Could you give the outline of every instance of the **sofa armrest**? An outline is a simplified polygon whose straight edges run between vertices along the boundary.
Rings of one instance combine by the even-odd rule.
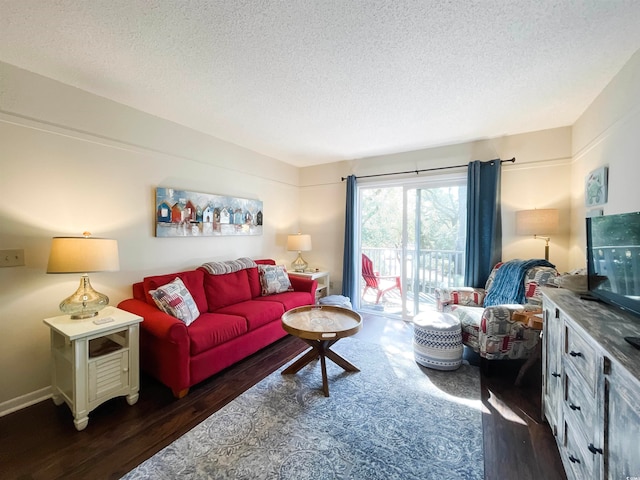
[[[512,324],[517,323],[522,326],[523,324],[512,319],[514,313],[524,311],[524,306],[515,304],[499,305],[486,307],[483,311],[480,327],[481,331],[489,335],[503,333],[510,329]]]
[[[138,299],[128,299],[119,303],[117,307],[143,317],[143,321],[140,325],[140,361],[141,369],[148,373],[173,390],[174,394],[185,389],[190,386],[190,339],[186,325],[181,321]]]
[[[486,293],[486,290],[481,288],[463,287],[454,287],[452,288],[437,288],[435,291],[436,302],[438,311],[447,311],[451,309],[451,305],[460,305],[474,307],[482,307]]]
[[[513,319],[513,313],[526,311],[524,305],[511,304],[507,305],[490,306],[484,309],[481,320],[478,339],[480,355],[488,359],[519,359],[528,358],[538,342],[540,335],[540,331],[529,327],[525,323]]]
[[[158,338],[164,338],[173,343],[179,343],[183,341],[189,342],[189,337],[185,323],[138,299],[128,299],[121,302],[118,306],[119,308],[141,316],[144,320],[141,326],[146,332]]]
[[[306,292],[311,294],[311,295],[315,300],[315,295],[318,283],[316,280],[314,280],[302,277],[299,277],[291,275],[289,278],[294,291],[299,292]]]

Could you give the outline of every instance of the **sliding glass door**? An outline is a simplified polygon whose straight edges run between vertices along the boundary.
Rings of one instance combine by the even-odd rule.
[[[406,221],[405,275],[406,303],[405,311],[410,317],[422,311],[435,308],[435,288],[462,285],[464,277],[464,263],[466,216],[466,179],[448,178],[434,178],[429,182],[414,186],[405,186],[406,207],[404,212]]]
[[[409,319],[422,310],[435,309],[435,289],[440,286],[461,285],[464,277],[464,256],[466,209],[466,181],[465,177],[448,175],[423,178],[418,181],[390,182],[377,184],[364,184],[359,187],[360,221],[360,243],[363,262],[361,281],[361,308]]]

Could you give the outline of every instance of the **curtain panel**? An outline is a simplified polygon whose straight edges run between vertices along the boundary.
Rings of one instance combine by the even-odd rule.
[[[357,181],[355,175],[349,175],[346,180],[346,201],[344,250],[342,280],[342,295],[351,299],[352,305],[355,311],[359,308],[358,279],[357,244],[356,246],[357,232],[356,218],[357,216]]]
[[[469,163],[467,181],[467,229],[465,255],[465,285],[478,288],[484,286],[493,266],[501,260],[502,252],[502,232],[500,198],[501,161],[497,159],[488,162],[474,161]]]

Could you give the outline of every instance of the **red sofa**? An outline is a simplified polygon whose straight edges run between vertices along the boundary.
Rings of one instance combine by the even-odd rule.
[[[294,307],[314,304],[317,281],[291,276],[290,281],[294,290],[263,296],[257,264],[275,265],[274,260],[257,260],[254,265],[227,273],[212,274],[204,267],[208,265],[224,266],[235,262],[220,262],[203,266],[194,270],[144,278],[142,282],[133,284],[133,298],[121,301],[117,307],[141,316],[144,320],[140,325],[140,368],[169,387],[176,398],[182,398],[187,394],[190,387],[287,335],[281,325],[281,315]],[[200,315],[188,326],[183,322],[159,309],[149,291],[172,282],[176,277],[180,278],[195,301]]]

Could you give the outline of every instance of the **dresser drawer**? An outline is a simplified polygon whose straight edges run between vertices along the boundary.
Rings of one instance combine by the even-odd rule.
[[[588,449],[588,442],[583,438],[578,429],[570,422],[565,422],[565,432],[566,447],[561,452],[564,458],[566,470],[571,469],[574,475],[570,475],[567,471],[567,477],[581,480],[595,478],[593,474],[596,469],[596,463],[597,459]]]
[[[593,397],[595,393],[596,375],[596,368],[597,358],[595,349],[582,337],[574,327],[570,325],[566,325],[564,359],[583,379],[585,383],[584,385]]]
[[[565,391],[563,408],[566,416],[572,419],[575,425],[581,425],[587,431],[593,431],[595,424],[595,403],[593,398],[589,398],[585,394],[583,378],[575,372],[573,368],[570,367],[565,370]]]

